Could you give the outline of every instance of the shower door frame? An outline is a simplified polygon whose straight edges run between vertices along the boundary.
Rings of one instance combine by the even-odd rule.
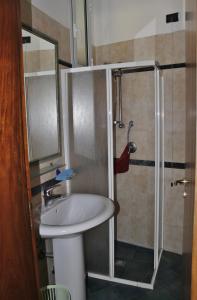
[[[160,171],[164,177],[164,174],[164,129],[164,122],[163,87],[163,81],[158,63],[152,60],[144,61],[130,62],[114,64],[102,65],[83,67],[61,70],[62,107],[63,111],[63,119],[62,121],[64,130],[63,132],[65,159],[65,163],[68,168],[70,167],[68,128],[69,127],[68,120],[68,74],[73,73],[88,72],[102,70],[106,71],[107,108],[107,125],[108,147],[108,197],[114,201],[114,164],[113,159],[114,155],[113,146],[113,110],[112,87],[112,69],[129,68],[133,68],[133,69],[150,67],[154,67],[155,99],[155,209],[154,232],[154,269],[151,282],[147,283],[129,280],[117,277],[115,277],[115,250],[114,237],[115,233],[114,228],[114,217],[109,220],[109,275],[104,275],[91,272],[88,272],[88,276],[94,278],[122,284],[149,289],[153,289],[163,249],[163,212],[164,192],[163,185],[159,188]],[[160,196],[161,194],[162,215],[160,216],[162,220],[161,222],[162,226],[161,248],[159,252],[159,212]],[[67,181],[67,186],[69,193],[71,190],[69,181]],[[162,152],[160,150],[160,146],[157,140],[160,140],[162,144]],[[162,153],[160,157],[160,152]]]

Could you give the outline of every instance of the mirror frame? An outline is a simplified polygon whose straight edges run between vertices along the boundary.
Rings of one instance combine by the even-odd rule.
[[[37,162],[41,162],[40,163],[52,160],[62,156],[62,129],[61,122],[62,118],[61,113],[61,102],[60,91],[59,70],[59,56],[58,45],[58,41],[50,37],[44,33],[30,26],[23,23],[22,22],[21,29],[21,33],[23,29],[28,32],[35,35],[40,38],[44,39],[49,42],[55,45],[55,61],[56,81],[56,93],[57,113],[58,133],[59,134],[58,138],[59,144],[58,146],[59,150],[56,154],[43,157],[31,161],[29,160],[30,165],[32,165]],[[27,130],[29,133],[28,124],[28,120],[26,117],[27,123],[26,121],[27,126]],[[26,105],[26,115],[27,113],[27,103],[25,99]],[[29,140],[28,142],[28,147],[29,145]]]

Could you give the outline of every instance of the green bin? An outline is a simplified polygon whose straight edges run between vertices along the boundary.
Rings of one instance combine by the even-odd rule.
[[[61,285],[49,285],[40,289],[41,295],[41,299],[44,300],[71,300],[71,298],[70,294],[68,290],[65,286]]]

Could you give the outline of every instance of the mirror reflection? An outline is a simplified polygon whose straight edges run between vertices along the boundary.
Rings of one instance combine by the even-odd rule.
[[[23,29],[22,33],[23,39],[24,70],[27,117],[28,135],[29,162],[32,162],[45,159],[60,153],[59,115],[58,102],[58,87],[57,56],[57,43],[50,40],[45,37],[44,38],[32,32]]]

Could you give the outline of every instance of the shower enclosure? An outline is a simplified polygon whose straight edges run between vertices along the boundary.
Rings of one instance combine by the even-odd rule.
[[[163,216],[164,182],[163,108],[162,75],[158,64],[153,61],[141,61],[70,69],[61,71],[62,96],[63,110],[64,146],[66,166],[71,167],[75,170],[76,175],[68,184],[68,190],[77,193],[92,193],[104,195],[116,202],[116,212],[114,218],[100,226],[86,233],[84,239],[86,267],[90,277],[151,289],[153,288],[163,248]],[[137,145],[137,151],[130,155],[128,172],[114,175],[114,158],[118,157],[127,143],[127,130],[128,126],[132,127],[132,137]],[[121,119],[125,126],[117,126],[117,104],[115,92],[116,83],[113,75],[117,69],[121,75],[121,90],[117,90],[121,98]]]

